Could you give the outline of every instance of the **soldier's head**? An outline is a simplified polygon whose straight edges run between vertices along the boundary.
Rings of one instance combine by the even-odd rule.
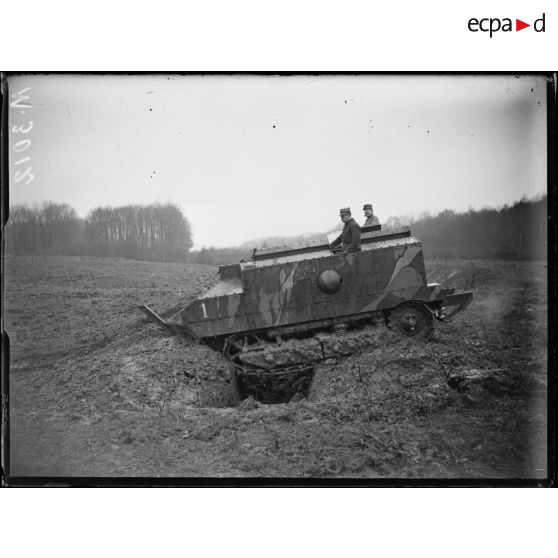
[[[364,213],[367,218],[372,216],[373,214],[373,208],[371,204],[365,204],[363,207]]]
[[[351,213],[350,208],[342,208],[340,211],[340,216],[341,220],[345,223],[349,220],[351,219]]]

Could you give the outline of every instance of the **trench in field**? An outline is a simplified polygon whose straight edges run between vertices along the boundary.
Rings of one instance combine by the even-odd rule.
[[[311,365],[304,365],[293,371],[269,371],[252,369],[243,371],[232,369],[229,380],[225,383],[208,382],[199,387],[195,399],[194,406],[201,408],[218,408],[235,407],[241,404],[245,399],[252,399],[263,404],[279,404],[299,401],[308,397],[314,376],[315,367]]]
[[[388,333],[389,329],[380,328],[376,325],[353,329],[349,333],[346,328],[336,328],[335,332],[324,332],[309,338],[295,338],[287,340],[275,346],[265,347],[263,351],[254,351],[237,366],[231,367],[230,376],[230,401],[225,401],[222,396],[212,404],[204,406],[221,407],[233,407],[241,404],[243,400],[251,398],[263,404],[279,404],[293,402],[308,398],[315,372],[317,363],[331,360],[343,360],[350,356],[371,348],[381,346],[380,337]],[[269,357],[275,358],[280,368],[270,370],[265,368]]]
[[[232,372],[232,379],[233,401],[238,402],[252,396],[257,402],[268,404],[277,404],[300,400],[308,397],[314,373],[314,365],[304,365],[293,370],[283,371],[246,370]]]
[[[293,402],[308,398],[317,363],[333,359],[343,359],[377,344],[377,337],[383,330],[374,325],[355,329],[348,333],[346,327],[338,327],[332,332],[325,332],[306,338],[291,338],[275,345],[270,345],[243,356],[242,362],[231,370],[231,378],[232,406],[236,406],[246,399],[251,398],[263,404],[277,404]],[[269,370],[267,366],[269,359],[276,360],[278,368]]]

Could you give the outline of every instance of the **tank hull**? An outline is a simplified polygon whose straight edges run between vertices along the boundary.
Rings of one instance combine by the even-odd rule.
[[[306,255],[278,257],[272,259],[240,263],[235,277],[227,279],[172,317],[172,321],[186,324],[201,338],[222,336],[240,332],[282,328],[298,324],[330,319],[363,315],[392,308],[406,301],[413,300],[430,303],[439,299],[439,285],[427,285],[421,241],[410,236],[403,239],[391,240],[363,247],[362,251],[345,255],[334,255],[328,250]],[[341,278],[337,292],[328,292],[318,280],[329,272],[335,272]]]
[[[167,320],[161,318],[149,308],[143,309],[151,318],[175,330],[180,329],[189,336],[207,340],[225,339],[231,336],[250,333],[262,334],[267,332],[270,337],[292,335],[324,329],[339,323],[352,323],[384,315],[386,319],[395,308],[411,304],[439,319],[452,319],[469,304],[472,298],[472,292],[454,293],[454,289],[445,289],[436,283],[427,283],[422,243],[405,228],[385,233],[379,231],[365,232],[362,237],[361,251],[348,254],[333,254],[327,245],[316,243],[298,248],[289,247],[254,251],[249,259],[236,264],[220,267],[220,280],[213,288]]]

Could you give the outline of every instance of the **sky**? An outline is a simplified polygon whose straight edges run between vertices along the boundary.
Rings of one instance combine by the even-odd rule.
[[[544,77],[503,75],[189,75],[73,75],[20,75],[9,79],[9,95],[25,89],[26,99],[10,108],[10,203],[40,203],[46,200],[69,203],[84,218],[93,207],[174,202],[180,207],[192,226],[194,248],[232,246],[264,236],[286,236],[330,230],[339,220],[339,208],[350,206],[357,221],[364,221],[362,205],[371,202],[381,222],[392,216],[418,215],[425,212],[499,206],[546,191],[546,83]],[[30,166],[33,179],[22,173]]]

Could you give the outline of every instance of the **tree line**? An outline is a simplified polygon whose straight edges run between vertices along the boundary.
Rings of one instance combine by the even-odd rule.
[[[92,210],[85,219],[80,219],[74,208],[67,204],[48,201],[37,207],[18,205],[11,207],[5,233],[7,253],[15,255],[31,254],[111,256],[143,260],[171,262],[186,262],[192,243],[191,229],[187,219],[175,204],[132,205],[117,207],[99,207]]]
[[[545,259],[547,255],[547,195],[539,195],[532,199],[523,198],[512,205],[507,204],[498,209],[486,208],[459,213],[449,210],[444,211],[434,216],[424,214],[415,219],[390,218],[386,225],[393,227],[405,224],[410,226],[412,234],[423,242],[425,258],[458,258],[471,259],[484,258],[507,259]]]
[[[91,211],[85,219],[80,219],[74,209],[67,204],[46,202],[37,208],[19,205],[10,208],[9,220],[5,233],[7,254],[36,254],[114,256],[144,260],[168,262],[192,262],[213,265],[236,263],[250,254],[251,249],[301,243],[326,237],[324,233],[313,233],[292,237],[264,237],[245,242],[241,246],[226,248],[210,247],[191,252],[192,236],[189,221],[175,204],[131,205],[113,208],[100,206]],[[384,230],[405,225],[410,226],[411,232],[423,242],[424,251],[426,258],[465,258],[545,259],[547,255],[547,195],[541,195],[531,199],[523,198],[516,203],[498,208],[485,208],[458,213],[448,209],[434,216],[426,213],[416,218],[390,217],[382,226]]]

